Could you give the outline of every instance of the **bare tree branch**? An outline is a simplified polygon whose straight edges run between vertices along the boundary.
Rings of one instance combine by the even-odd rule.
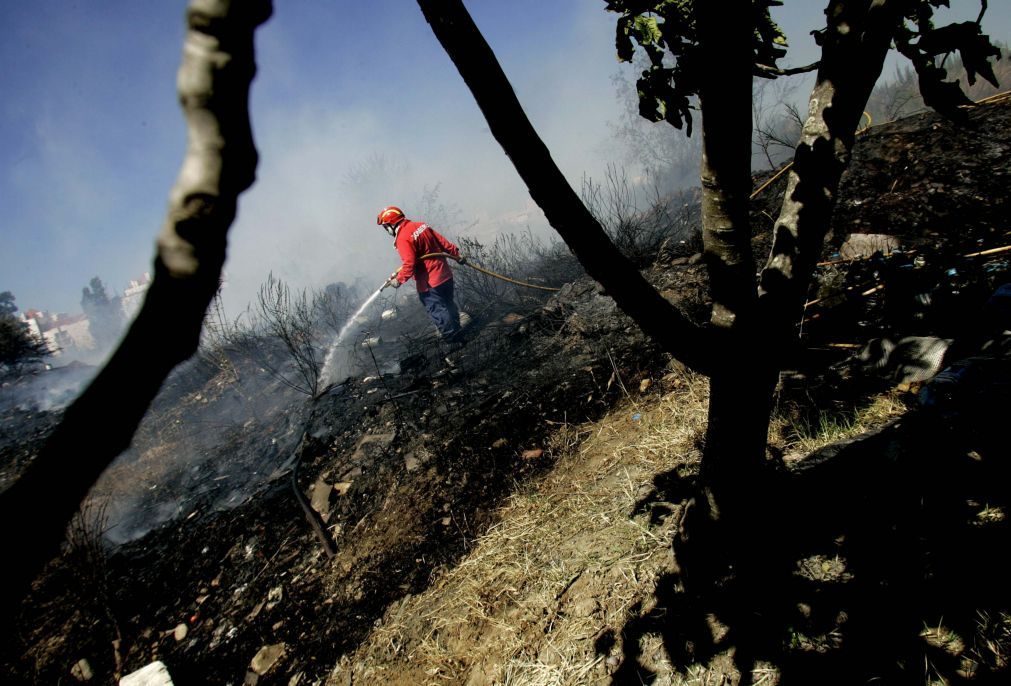
[[[812,72],[819,68],[820,62],[815,62],[801,67],[789,68],[779,68],[768,65],[760,64],[755,64],[755,71],[757,76],[768,78],[775,78],[781,76],[786,76]]]
[[[179,97],[188,125],[188,149],[171,196],[167,219],[158,239],[153,281],[139,314],[112,357],[91,384],[67,410],[62,421],[24,475],[0,496],[0,521],[9,522],[6,546],[14,552],[5,568],[14,578],[6,587],[4,601],[17,601],[28,582],[58,550],[67,526],[88,490],[107,465],[129,445],[135,430],[169,371],[196,351],[203,319],[217,288],[225,255],[226,235],[235,215],[238,195],[254,182],[257,157],[248,116],[249,87],[255,72],[253,36],[256,27],[268,19],[272,10],[270,0],[192,0],[187,12],[188,26],[178,78]]]

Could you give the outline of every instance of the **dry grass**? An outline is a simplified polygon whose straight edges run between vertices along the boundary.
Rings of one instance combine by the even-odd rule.
[[[656,474],[694,472],[697,468],[696,442],[705,425],[708,388],[705,379],[684,375],[666,378],[665,394],[644,397],[631,394],[599,423],[560,426],[548,445],[558,461],[550,476],[511,497],[498,513],[498,523],[477,540],[470,553],[455,568],[447,570],[423,593],[392,606],[357,652],[341,658],[327,684],[365,683],[560,686],[609,683],[624,654],[634,653],[641,667],[652,672],[651,683],[678,686],[718,684],[739,677],[728,655],[717,655],[705,663],[674,669],[660,635],[646,631],[634,647],[624,646],[622,630],[629,620],[648,615],[657,602],[654,592],[659,578],[673,567],[669,548],[681,505],[670,503],[671,513],[657,525],[641,507],[653,490]],[[824,415],[818,426],[799,426],[777,418],[771,433],[785,439],[791,451],[806,453],[877,427],[907,411],[901,394],[885,392],[849,415]],[[982,615],[975,635],[958,637],[942,626],[924,628],[921,639],[956,656],[965,675],[1005,665],[1011,617]],[[781,679],[776,666],[760,662],[751,673],[751,683],[773,686]],[[847,573],[844,560],[813,560],[818,575],[842,579]],[[982,504],[981,521],[1004,515]],[[924,683],[931,683],[938,673],[930,664],[924,665]],[[825,636],[822,642],[833,643],[837,637]],[[715,639],[721,629],[712,625]]]
[[[594,683],[607,678],[621,652],[620,637],[607,655],[594,649],[599,636],[623,625],[636,605],[649,603],[657,576],[669,568],[672,522],[652,528],[644,516],[633,516],[637,504],[652,488],[653,476],[694,461],[693,444],[705,421],[707,385],[704,379],[681,375],[670,384],[677,389],[647,404],[628,399],[598,423],[560,427],[554,446],[561,454],[553,474],[526,492],[514,495],[500,510],[497,523],[479,539],[469,555],[422,594],[393,606],[368,640],[355,654],[345,657],[335,670],[330,683],[343,683],[353,674],[355,682],[437,684],[522,684],[532,686]],[[675,682],[658,637],[645,637],[638,651],[657,673],[661,683],[705,683],[696,679]]]
[[[908,408],[897,391],[890,391],[873,397],[868,404],[851,412],[825,411],[819,412],[817,420],[813,422],[800,422],[781,416],[774,417],[770,427],[770,442],[786,444],[785,452],[794,455],[806,455],[830,444],[855,438],[905,413]]]

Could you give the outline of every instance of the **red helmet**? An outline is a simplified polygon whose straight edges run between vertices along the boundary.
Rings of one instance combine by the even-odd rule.
[[[406,219],[405,215],[401,209],[395,206],[389,206],[382,209],[377,216],[377,224],[383,226],[386,231],[392,236],[396,234],[396,228],[400,223]]]

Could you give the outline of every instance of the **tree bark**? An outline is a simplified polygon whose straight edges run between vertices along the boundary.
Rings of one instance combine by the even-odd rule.
[[[590,275],[602,284],[621,309],[666,350],[690,367],[702,371],[708,370],[709,351],[709,333],[695,325],[659,294],[618,250],[566,180],[528,119],[498,61],[460,0],[418,0],[418,4],[436,36],[456,66],[483,113],[492,133],[516,168],[534,200]]]
[[[58,551],[69,522],[98,476],[129,444],[138,425],[169,371],[196,351],[205,312],[217,290],[225,254],[227,232],[234,218],[239,194],[254,182],[257,157],[248,116],[249,87],[255,72],[253,37],[256,27],[268,19],[272,11],[270,0],[192,0],[187,12],[188,27],[178,79],[179,98],[188,123],[188,147],[177,182],[171,194],[168,215],[157,242],[153,280],[139,314],[111,358],[90,385],[66,411],[63,419],[25,473],[0,498],[0,521],[7,522],[9,558],[6,567],[9,578],[2,599],[13,603],[22,597],[28,583]]]
[[[703,128],[703,155],[701,173],[704,252],[713,300],[712,325],[721,335],[710,379],[710,402],[700,478],[700,498],[707,518],[723,520],[732,506],[746,507],[748,493],[755,490],[764,459],[775,374],[765,350],[757,316],[756,266],[752,251],[749,212],[751,185],[753,35],[755,28],[750,0],[734,3],[695,3],[696,22],[702,59],[699,94]]]
[[[827,233],[841,176],[849,162],[857,128],[866,102],[881,72],[884,60],[901,20],[905,3],[901,0],[833,0],[826,9],[827,29],[822,38],[822,57],[816,82],[809,100],[809,108],[788,180],[782,208],[774,229],[774,241],[768,261],[761,275],[759,295],[763,318],[768,322],[773,345],[781,358],[793,347],[809,283]]]
[[[701,59],[699,99],[702,116],[702,166],[701,171],[704,256],[710,278],[710,288],[713,299],[712,324],[719,328],[734,329],[754,314],[756,301],[756,269],[750,242],[749,203],[751,189],[752,73],[754,59],[752,45],[753,25],[751,0],[743,0],[735,3],[694,3]]]

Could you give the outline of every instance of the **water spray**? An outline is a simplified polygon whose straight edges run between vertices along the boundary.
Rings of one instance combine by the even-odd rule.
[[[332,385],[331,377],[333,373],[333,367],[338,348],[352,325],[378,297],[385,288],[391,285],[392,279],[388,279],[376,290],[370,295],[354,314],[352,314],[340,330],[327,352],[320,375],[320,379],[324,386],[324,390],[319,393],[317,397],[323,395]]]

